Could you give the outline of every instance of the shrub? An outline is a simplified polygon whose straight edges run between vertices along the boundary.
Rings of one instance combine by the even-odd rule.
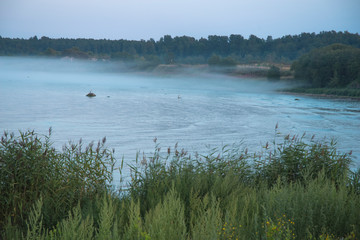
[[[275,66],[271,66],[267,73],[267,78],[272,79],[280,79],[281,74],[280,73],[280,68],[279,68]]]
[[[295,78],[309,81],[312,87],[320,88],[329,87],[334,87],[341,88],[345,87],[352,82],[359,79],[360,71],[360,48],[342,44],[333,44],[328,46],[312,50],[308,53],[302,56],[292,64],[291,68],[294,72]]]

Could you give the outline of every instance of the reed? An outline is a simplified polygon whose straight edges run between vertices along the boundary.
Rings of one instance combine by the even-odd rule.
[[[230,145],[219,149],[212,149],[208,155],[191,155],[176,146],[161,152],[160,146],[155,140],[155,150],[152,156],[139,158],[131,167],[131,178],[130,187],[125,194],[117,194],[110,186],[115,161],[110,150],[105,145],[105,141],[100,141],[95,149],[92,144],[84,148],[82,142],[66,145],[61,153],[51,147],[50,134],[43,137],[29,130],[19,135],[4,133],[1,142],[0,156],[1,218],[0,226],[2,238],[7,239],[271,239],[358,239],[360,235],[360,170],[351,170],[351,154],[339,153],[336,149],[336,141],[317,141],[296,136],[286,136],[280,142],[278,133],[272,144],[265,144],[263,152],[252,154],[246,149]]]
[[[62,152],[55,150],[52,146],[50,138],[51,136],[51,128],[48,136],[37,135],[34,131],[20,132],[18,136],[5,132],[1,139],[0,148],[0,190],[1,194],[0,203],[0,229],[5,225],[12,226],[16,226],[20,229],[25,230],[28,217],[32,207],[38,199],[42,198],[42,215],[44,227],[49,229],[68,215],[68,211],[77,205],[80,200],[83,203],[92,201],[100,194],[109,190],[112,177],[112,171],[114,163],[113,153],[105,147],[105,138],[97,144],[96,148],[91,144],[85,148],[81,140],[76,144],[65,145]]]

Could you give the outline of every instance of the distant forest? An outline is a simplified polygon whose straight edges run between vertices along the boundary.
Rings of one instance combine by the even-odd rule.
[[[218,62],[230,65],[236,63],[276,62],[289,63],[314,49],[337,43],[346,44],[360,49],[360,35],[347,32],[340,32],[330,31],[317,34],[313,33],[302,33],[299,35],[288,35],[280,38],[274,39],[270,36],[265,39],[263,39],[251,34],[247,40],[241,35],[220,36],[212,35],[207,38],[196,39],[188,36],[176,37],[166,35],[157,41],[153,39],[147,40],[118,40],[72,39],[63,38],[57,39],[52,39],[44,36],[40,38],[36,36],[26,39],[16,39],[0,37],[0,56],[44,56],[65,57],[106,59],[128,61],[141,61],[152,62],[155,64],[170,64],[174,63],[195,64],[212,63],[216,64]]]
[[[334,44],[324,47],[315,49],[302,56],[292,64],[291,68],[294,72],[294,77],[298,79],[304,79],[308,81],[312,87],[319,88],[337,88],[360,89],[360,49],[342,44]],[[360,96],[360,91],[357,92]]]

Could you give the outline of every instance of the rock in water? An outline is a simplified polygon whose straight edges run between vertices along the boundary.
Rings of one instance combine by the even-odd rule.
[[[95,97],[97,95],[95,94],[90,91],[86,96],[89,97]]]

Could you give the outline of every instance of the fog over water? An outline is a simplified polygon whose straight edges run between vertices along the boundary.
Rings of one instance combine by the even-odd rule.
[[[275,91],[288,86],[282,82],[269,82],[265,80],[238,78],[206,73],[167,74],[163,75],[146,73],[122,72],[119,63],[84,62],[65,59],[50,60],[25,58],[1,57],[0,62],[0,131],[16,132],[20,130],[34,129],[37,133],[46,134],[52,126],[54,146],[59,149],[69,140],[78,141],[81,137],[85,142],[96,141],[106,136],[108,146],[115,149],[117,159],[125,158],[125,163],[133,163],[137,151],[151,153],[155,149],[153,140],[156,136],[159,144],[165,150],[168,146],[173,147],[178,141],[179,147],[191,152],[206,153],[210,147],[220,147],[226,144],[240,143],[252,150],[259,150],[266,142],[274,140],[274,128],[278,122],[281,135],[306,133],[310,138],[313,133],[319,139],[323,137],[329,138],[336,137],[340,151],[346,152],[353,150],[357,167],[360,167],[360,102],[347,100],[326,99],[282,94]],[[84,97],[91,90],[97,94],[95,98]]]

